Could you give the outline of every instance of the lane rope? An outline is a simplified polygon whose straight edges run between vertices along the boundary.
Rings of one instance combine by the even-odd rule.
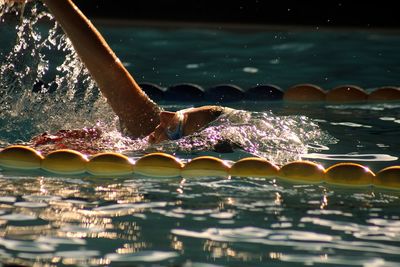
[[[321,103],[334,104],[357,103],[372,103],[394,101],[400,101],[400,86],[384,86],[370,90],[366,90],[356,85],[342,85],[326,90],[317,85],[308,83],[294,85],[284,90],[278,86],[271,84],[259,85],[245,89],[233,84],[221,84],[206,89],[199,85],[190,83],[176,84],[165,88],[153,83],[148,83],[144,82],[139,84],[148,95],[155,100],[190,102],[194,100],[199,101],[204,100],[214,102],[232,102],[245,100],[262,101],[283,101],[293,103]]]
[[[230,162],[211,156],[201,156],[185,162],[174,156],[160,152],[147,154],[135,160],[119,153],[110,152],[100,153],[89,157],[79,152],[67,149],[57,150],[43,156],[33,148],[19,145],[13,145],[0,150],[0,168],[4,170],[23,170],[27,171],[40,170],[50,173],[64,175],[88,175],[101,177],[130,175],[137,174],[157,178],[169,178],[178,177],[185,178],[212,177],[219,177],[223,178],[236,177],[278,178],[294,182],[307,183],[323,183],[352,186],[375,186],[385,188],[400,189],[400,166],[390,166],[375,173],[365,166],[351,162],[335,164],[326,168],[319,164],[309,161],[294,161],[280,167],[262,158],[250,157],[244,158],[234,162]]]

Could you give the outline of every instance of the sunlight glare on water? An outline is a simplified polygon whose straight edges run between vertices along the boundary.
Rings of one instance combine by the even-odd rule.
[[[397,266],[400,261],[400,216],[398,211],[400,196],[398,191],[371,187],[348,187],[325,184],[290,183],[277,178],[235,177],[228,179],[205,177],[188,179],[144,177],[137,174],[113,177],[96,177],[85,174],[73,176],[51,174],[43,171],[20,171],[0,170],[0,264],[27,266],[178,266],[188,267],[241,266]],[[4,37],[0,50],[0,149],[12,143],[26,142],[35,135],[66,129],[101,129],[101,139],[90,140],[92,146],[104,150],[123,152],[133,159],[155,150],[170,152],[185,161],[199,155],[214,155],[231,161],[250,155],[262,156],[279,164],[302,158],[324,162],[357,161],[363,163],[396,164],[399,157],[398,104],[390,103],[375,105],[279,106],[271,111],[272,104],[245,103],[234,112],[223,116],[199,133],[178,140],[150,146],[144,140],[131,140],[120,132],[117,120],[59,27],[39,2],[28,3],[24,10],[15,5],[5,4],[0,0],[0,32]],[[151,58],[150,69],[158,76],[160,70],[151,68],[154,60],[171,73],[177,73],[181,62],[176,57],[176,50],[185,46],[165,47],[186,40],[190,49],[195,45],[190,31],[112,28],[107,33],[122,36],[138,45],[125,51],[141,51],[144,55],[135,54],[135,60],[124,65],[138,67],[141,59]],[[301,34],[277,39],[279,43],[268,43],[269,37],[282,34],[267,33],[267,42],[261,41],[259,55],[269,46],[273,53],[265,61],[268,66],[277,67],[286,80],[311,66],[295,68],[295,73],[280,68],[291,58],[302,63],[296,56],[308,57],[306,53],[319,47],[307,33],[307,41],[301,40]],[[255,79],[265,76],[265,68],[259,63],[240,62],[242,49],[235,50],[234,55],[226,55],[217,39],[229,40],[237,47],[236,41],[259,40],[259,32],[246,35],[222,32],[221,37],[212,31],[194,32],[207,38],[200,41],[207,49],[201,52],[216,58],[223,51],[222,62],[235,62],[238,71]],[[184,61],[181,69],[203,73],[214,77],[204,82],[212,83],[219,74],[227,69],[203,58]],[[176,68],[166,67],[157,53],[172,54]],[[162,105],[167,109],[175,110],[188,107],[181,103]],[[340,42],[335,39],[338,46],[346,40],[340,35]],[[365,45],[361,38],[357,49]],[[329,38],[323,35],[323,40],[332,43]],[[323,56],[324,67],[329,64]],[[213,73],[213,64],[219,68]]]
[[[372,193],[365,190],[354,190],[316,185],[301,185],[289,187],[281,182],[273,183],[260,179],[242,179],[220,180],[213,178],[191,180],[183,184],[176,180],[160,182],[150,179],[136,178],[131,180],[99,179],[90,178],[74,179],[50,177],[25,177],[12,175],[0,180],[1,191],[0,202],[2,206],[0,245],[8,251],[0,254],[3,259],[16,257],[21,264],[32,258],[39,262],[58,261],[73,264],[93,264],[151,262],[167,262],[184,263],[188,257],[198,262],[205,262],[212,258],[214,263],[224,265],[225,261],[262,266],[262,261],[281,262],[284,267],[286,262],[324,264],[363,265],[378,261],[387,266],[393,266],[400,251],[397,245],[400,228],[397,215],[389,215],[395,210],[400,196],[381,192]],[[17,200],[13,195],[24,197]],[[353,203],[349,207],[343,203]],[[177,192],[179,186],[183,191]]]

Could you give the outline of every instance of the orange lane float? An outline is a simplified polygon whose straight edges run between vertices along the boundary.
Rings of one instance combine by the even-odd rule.
[[[368,94],[361,88],[357,86],[353,85],[343,85],[335,88],[327,92],[326,99],[327,102],[336,103],[356,102],[360,102],[367,101],[368,97]]]
[[[395,87],[387,86],[389,87],[385,87],[379,88],[372,92],[368,95],[368,100],[371,101],[399,101],[400,99],[400,89]]]
[[[300,84],[293,86],[288,89],[284,92],[283,98],[285,101],[294,102],[321,102],[325,101],[326,96],[326,92],[320,87],[316,85],[310,84]]]

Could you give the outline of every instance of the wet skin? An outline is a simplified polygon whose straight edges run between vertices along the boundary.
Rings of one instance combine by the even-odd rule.
[[[187,136],[199,130],[204,127],[208,124],[216,119],[221,113],[221,107],[215,106],[204,106],[202,107],[194,108],[181,111],[183,115],[183,136]],[[173,131],[178,127],[179,122],[179,118],[176,112],[161,111],[160,116],[160,123],[155,129],[148,137],[148,141],[153,144],[162,142],[169,139],[168,135],[166,134],[166,130]]]
[[[168,139],[167,130],[174,132],[179,123],[179,118],[175,112],[160,112],[160,107],[145,94],[133,77],[124,66],[111,48],[101,34],[90,21],[71,0],[42,0],[57,21],[61,26],[71,42],[75,50],[93,78],[115,113],[119,118],[130,137],[135,138],[140,138],[147,136],[150,143],[158,143]],[[182,130],[172,139],[177,139],[183,136],[191,134],[199,130],[218,117],[223,110],[220,106],[205,106],[182,111]],[[18,3],[25,2],[21,0],[7,0]]]

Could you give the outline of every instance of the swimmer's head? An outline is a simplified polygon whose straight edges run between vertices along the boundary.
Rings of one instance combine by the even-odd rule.
[[[201,129],[211,122],[218,118],[222,114],[223,108],[216,106],[202,106],[204,107],[186,109],[176,112],[172,112],[164,111],[160,113],[160,124],[156,128],[149,136],[149,143],[158,143],[167,140],[176,140],[180,138],[194,133]]]

